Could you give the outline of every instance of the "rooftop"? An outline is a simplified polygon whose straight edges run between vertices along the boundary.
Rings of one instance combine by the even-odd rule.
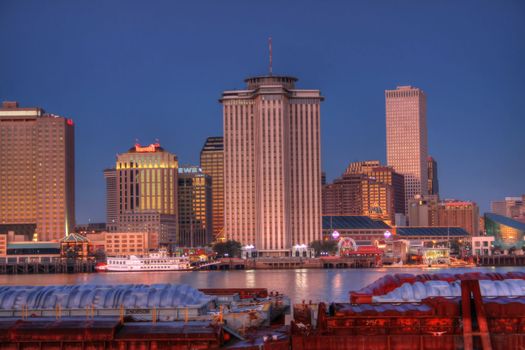
[[[85,237],[81,235],[75,233],[71,233],[69,234],[60,241],[63,242],[89,242],[89,240]]]
[[[514,228],[521,231],[525,232],[525,223],[500,215],[492,213],[485,213],[485,219],[488,219],[504,225],[510,227]]]
[[[8,243],[7,246],[8,249],[49,249],[47,248],[54,249],[60,249],[60,243],[56,242],[31,242],[25,241],[27,242],[16,242]]]
[[[323,216],[323,222],[322,224],[323,230],[336,229],[390,229],[391,227],[382,221],[378,220],[374,220],[367,216]]]
[[[159,151],[164,151],[164,150],[160,145],[159,143],[149,144],[151,145],[145,146],[140,145],[142,144],[136,143],[133,147],[129,149],[129,152],[134,153],[153,153]]]
[[[400,236],[413,237],[417,236],[440,237],[461,237],[470,236],[470,234],[462,228],[458,227],[396,227],[396,236]]]

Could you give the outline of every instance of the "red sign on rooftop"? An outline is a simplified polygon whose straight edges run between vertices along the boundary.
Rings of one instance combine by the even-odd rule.
[[[147,146],[141,146],[139,143],[135,144],[135,151],[139,153],[146,153],[155,152],[158,147],[159,149],[160,145],[161,144],[157,143],[151,144]]]

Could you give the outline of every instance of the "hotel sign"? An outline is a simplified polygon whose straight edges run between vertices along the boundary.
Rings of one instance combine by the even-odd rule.
[[[135,151],[139,153],[148,153],[155,152],[156,150],[156,148],[160,147],[160,144],[158,143],[154,143],[156,144],[151,144],[148,146],[142,146],[139,144],[135,144]]]

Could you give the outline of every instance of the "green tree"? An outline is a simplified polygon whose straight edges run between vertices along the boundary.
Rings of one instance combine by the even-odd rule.
[[[317,241],[312,241],[310,244],[310,248],[313,248],[316,256],[319,256],[325,253],[329,255],[332,255],[336,253],[338,248],[338,242],[335,240],[315,240]]]
[[[215,253],[216,252],[219,257],[240,257],[241,253],[241,247],[242,247],[240,242],[233,240],[227,240],[229,241],[222,242],[218,242],[213,245],[213,249]]]

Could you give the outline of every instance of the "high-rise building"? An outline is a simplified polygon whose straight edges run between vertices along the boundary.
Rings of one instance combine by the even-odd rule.
[[[387,218],[393,222],[396,213],[404,213],[405,198],[404,179],[403,175],[396,172],[392,167],[382,166],[378,160],[367,160],[369,161],[355,162],[350,163],[345,172],[345,174],[361,174],[365,175],[373,182],[390,186],[392,194],[388,194],[389,200],[385,195],[383,201],[371,194],[369,194],[365,191],[363,195],[365,201],[381,203],[380,207]],[[362,215],[368,215],[365,211]]]
[[[35,224],[39,241],[58,240],[74,230],[75,225],[74,126],[73,120],[47,113],[42,108],[20,108],[17,102],[3,102],[0,112],[0,224]]]
[[[345,171],[346,174],[369,174],[373,169],[381,166],[380,161],[378,160],[367,160],[365,161],[351,162],[347,167]]]
[[[106,182],[106,229],[111,232],[115,232],[117,228],[118,216],[119,211],[118,200],[119,196],[117,190],[117,174],[116,169],[113,168],[104,170],[104,175]]]
[[[408,201],[416,195],[426,195],[428,191],[427,159],[428,155],[426,114],[426,96],[422,90],[409,86],[398,86],[396,90],[385,90],[386,106],[386,127],[387,149],[387,164],[393,167],[395,171],[404,175],[405,187],[405,213],[408,213]]]
[[[197,166],[184,166],[178,168],[178,191],[179,233],[179,245],[185,247],[201,247],[211,243],[213,232],[212,209],[212,180],[210,176],[203,173],[202,169]]]
[[[438,208],[438,226],[444,226],[451,227],[449,226],[461,227],[471,235],[479,235],[479,209],[476,203],[469,201],[446,200],[439,203]]]
[[[339,178],[335,179],[332,183],[324,185],[322,189],[322,212],[323,216],[341,216],[364,215],[369,215],[364,213],[363,194],[363,182],[366,182],[367,178],[365,175],[359,174],[345,174]]]
[[[202,172],[210,176],[211,177],[212,205],[212,216],[214,240],[223,239],[224,227],[224,148],[223,137],[208,137],[200,153],[200,160]]]
[[[177,156],[166,151],[157,143],[146,146],[137,144],[128,151],[117,156],[116,169],[116,184],[118,196],[118,215],[117,232],[145,232],[158,234],[158,240],[160,245],[172,245],[177,243],[177,214],[178,210],[177,193],[178,163]]]
[[[224,91],[220,101],[223,105],[224,129],[225,232],[228,237],[237,240],[246,245],[253,245],[260,255],[287,255],[294,245],[307,244],[321,238],[321,171],[320,148],[320,104],[323,99],[319,90],[305,90],[295,88],[296,78],[270,75],[246,79],[247,86],[244,90]]]
[[[428,184],[428,194],[433,195],[439,195],[438,169],[437,163],[435,159],[433,157],[429,156],[427,160],[427,164]]]

